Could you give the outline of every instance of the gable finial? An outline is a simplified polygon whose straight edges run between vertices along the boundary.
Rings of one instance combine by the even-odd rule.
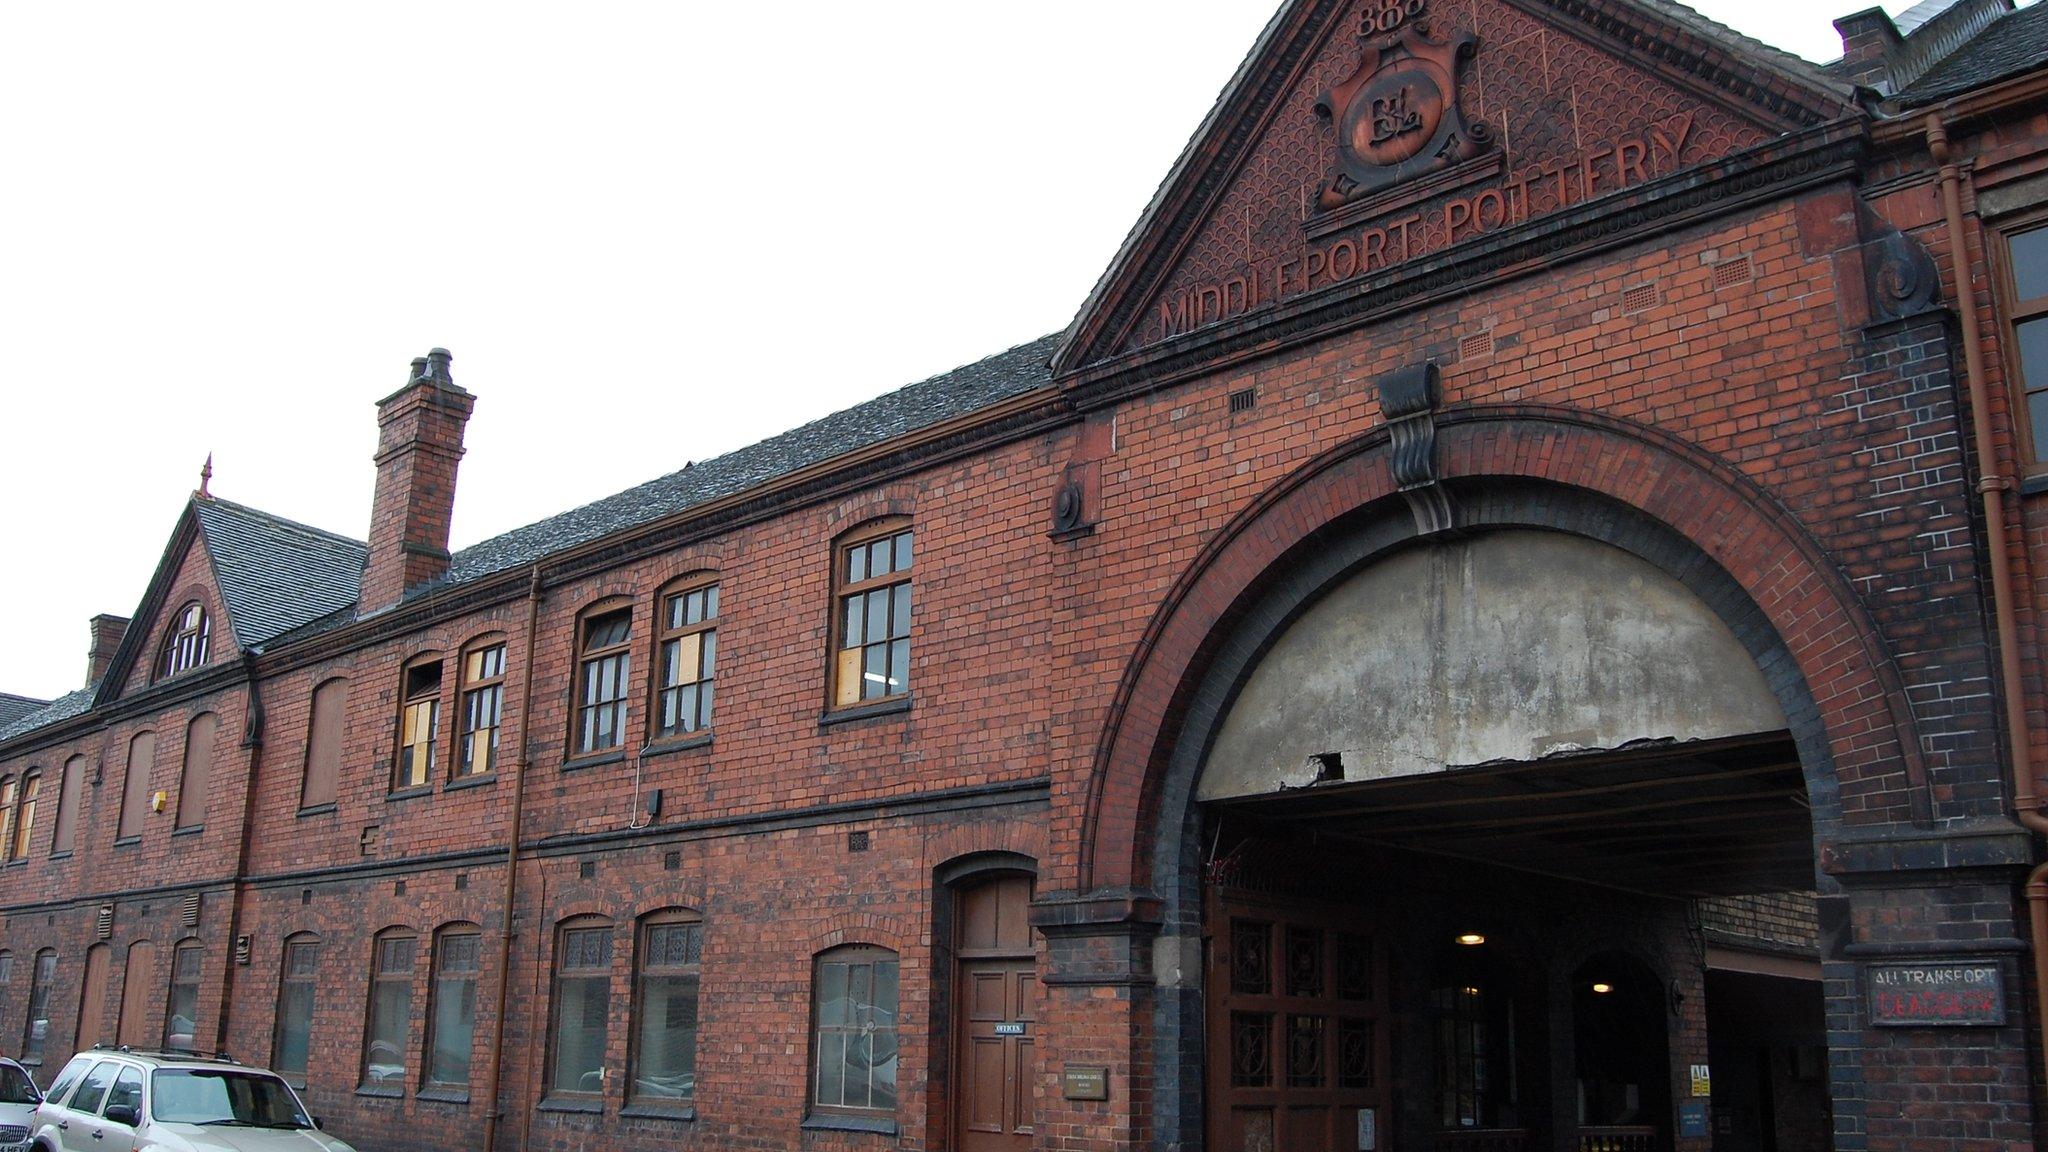
[[[195,494],[198,498],[210,499],[210,480],[213,474],[212,454],[209,452],[200,473],[200,486]]]

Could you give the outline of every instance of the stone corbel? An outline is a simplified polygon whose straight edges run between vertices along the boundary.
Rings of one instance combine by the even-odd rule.
[[[1424,362],[1389,373],[1378,381],[1380,405],[1390,436],[1390,463],[1396,487],[1409,504],[1419,535],[1427,537],[1457,530],[1458,509],[1453,498],[1441,483],[1437,463],[1435,418],[1442,401],[1439,370],[1433,362]]]

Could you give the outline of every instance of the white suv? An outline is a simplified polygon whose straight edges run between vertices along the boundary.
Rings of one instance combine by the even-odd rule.
[[[347,1144],[321,1132],[289,1085],[274,1073],[241,1065],[225,1058],[101,1048],[78,1053],[61,1071],[32,1118],[31,1152],[354,1152]]]

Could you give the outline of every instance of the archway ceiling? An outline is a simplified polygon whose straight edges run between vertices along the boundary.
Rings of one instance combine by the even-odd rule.
[[[1336,839],[1469,860],[1651,894],[1697,896],[1809,890],[1814,886],[1812,831],[1801,768],[1789,734],[1779,733],[1704,742],[1642,746],[1610,752],[1553,757],[1362,782],[1335,781],[1210,804],[1211,813],[1239,814]]]

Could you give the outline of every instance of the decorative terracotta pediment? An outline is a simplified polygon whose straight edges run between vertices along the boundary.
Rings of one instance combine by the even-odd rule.
[[[1234,322],[1241,327],[1297,302],[1398,276],[1426,261],[1619,193],[1653,192],[1681,174],[1856,115],[1854,107],[1818,70],[1744,41],[1725,29],[1625,0],[1297,0],[1275,20],[1084,308],[1054,363],[1058,374],[1122,359]]]

